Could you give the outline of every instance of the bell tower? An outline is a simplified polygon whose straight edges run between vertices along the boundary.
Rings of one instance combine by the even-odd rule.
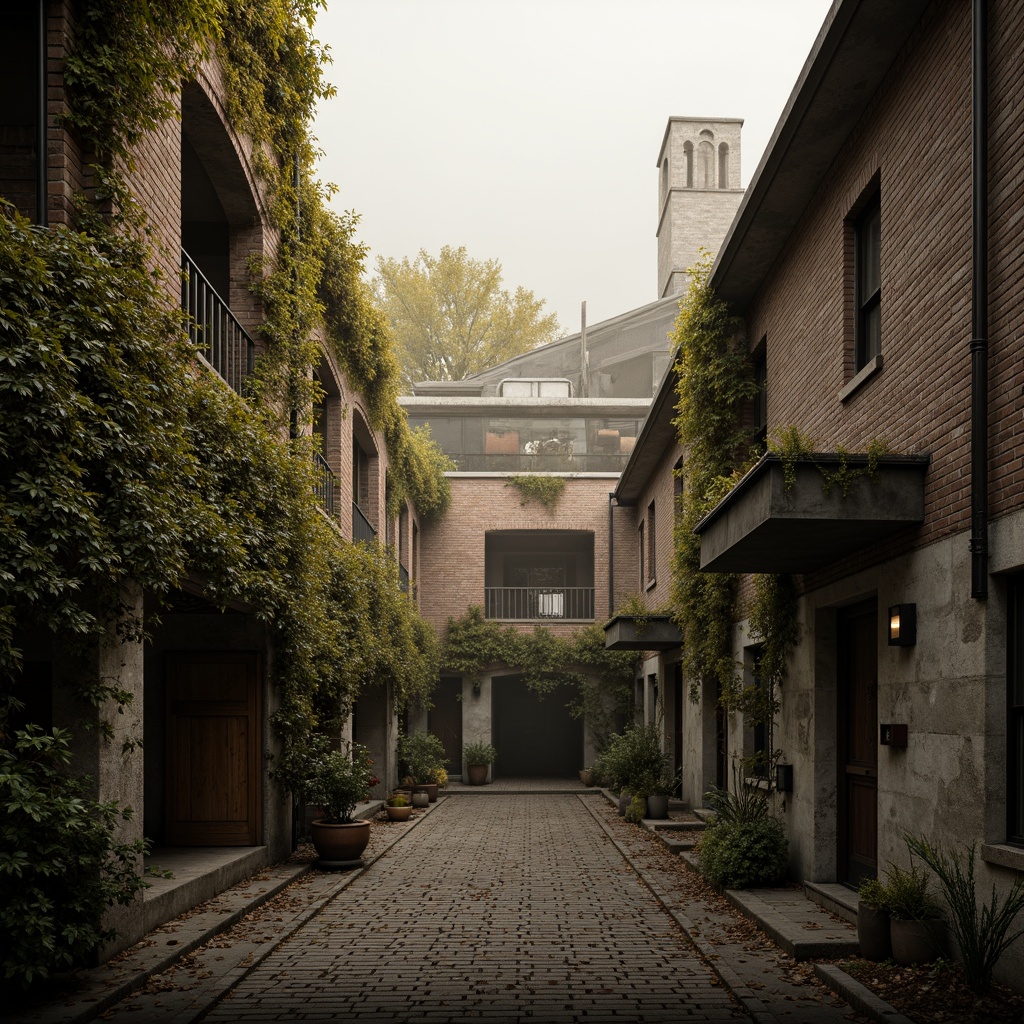
[[[743,119],[672,117],[668,122],[658,158],[658,294],[661,298],[684,291],[687,285],[687,270],[695,263],[701,246],[717,252],[730,226],[744,191],[740,184],[740,140]]]

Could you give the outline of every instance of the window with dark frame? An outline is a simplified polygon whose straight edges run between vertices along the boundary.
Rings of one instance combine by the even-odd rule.
[[[855,266],[854,292],[855,296],[855,370],[859,371],[881,353],[880,195],[877,189],[857,216],[854,226]]]
[[[653,584],[656,579],[656,556],[655,551],[656,543],[655,504],[653,500],[648,506],[647,513],[647,527],[646,531],[647,539],[647,584]]]
[[[1016,575],[1008,585],[1007,677],[1008,685],[1007,727],[1007,763],[1008,767],[1007,790],[1007,838],[1009,842],[1024,845],[1024,575]]]
[[[643,589],[646,581],[645,566],[645,523],[641,521],[638,528],[638,548],[639,570],[639,581],[640,589]]]
[[[767,445],[767,396],[766,392],[767,374],[766,338],[764,338],[752,354],[754,382],[757,390],[753,401],[753,423],[754,439],[759,451],[763,452]]]

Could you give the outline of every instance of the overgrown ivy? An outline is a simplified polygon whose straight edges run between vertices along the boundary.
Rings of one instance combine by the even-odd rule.
[[[565,477],[535,474],[522,474],[509,477],[505,485],[513,487],[520,492],[520,503],[523,507],[531,500],[540,503],[551,515],[555,512],[566,487]]]
[[[756,395],[756,384],[743,339],[741,322],[730,315],[726,304],[714,296],[709,284],[711,261],[706,252],[691,273],[691,286],[683,301],[674,336],[678,382],[675,426],[684,451],[683,483],[674,529],[672,595],[674,614],[683,635],[683,665],[689,679],[690,701],[699,702],[702,681],[716,682],[721,705],[730,713],[741,712],[748,724],[764,723],[769,727],[769,761],[776,758],[770,733],[778,707],[778,689],[797,638],[795,587],[791,576],[767,574],[754,577],[754,597],[749,613],[750,636],[760,644],[759,685],[744,685],[732,649],[732,630],[736,615],[737,575],[725,573],[708,573],[700,571],[700,540],[693,529],[735,485],[757,455],[743,417],[744,408]]]
[[[448,619],[441,655],[442,669],[472,679],[478,679],[487,666],[500,665],[523,676],[527,687],[543,699],[565,687],[569,695],[567,706],[574,717],[585,717],[599,748],[633,709],[633,684],[638,658],[637,652],[610,651],[605,648],[603,628],[596,624],[579,628],[567,637],[559,636],[541,625],[528,632],[485,618],[480,606],[471,606],[463,617]]]

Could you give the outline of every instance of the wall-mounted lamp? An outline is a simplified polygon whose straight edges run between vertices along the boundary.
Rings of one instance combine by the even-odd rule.
[[[475,680],[472,685],[472,691],[475,696],[480,696],[481,692],[481,683],[479,680]]]
[[[888,644],[892,646],[911,646],[916,644],[916,604],[910,603],[896,605],[889,608]]]

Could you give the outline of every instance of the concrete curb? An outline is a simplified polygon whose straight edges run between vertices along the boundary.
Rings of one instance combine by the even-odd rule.
[[[859,982],[833,964],[814,964],[815,975],[826,985],[860,1013],[882,1024],[915,1024]]]

